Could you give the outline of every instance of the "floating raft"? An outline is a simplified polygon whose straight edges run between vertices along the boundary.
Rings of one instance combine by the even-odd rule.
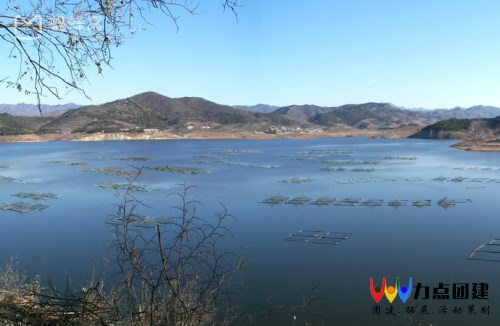
[[[175,223],[175,218],[163,217],[164,216],[155,217],[143,216],[134,214],[124,218],[118,218],[113,220],[108,223],[110,224],[114,224],[118,222],[123,223],[128,222],[130,226],[141,228],[148,228],[150,229],[155,228],[159,225],[171,224]]]
[[[252,164],[241,162],[232,162],[218,159],[213,161],[215,163],[222,164],[228,166],[238,166],[242,167],[259,168],[269,169],[273,168],[277,168],[280,166],[278,165],[258,164]]]
[[[472,178],[464,177],[458,176],[460,177],[453,177],[455,178],[447,177],[437,177],[432,179],[432,181],[447,182],[461,183],[463,182],[484,183],[500,183],[500,179],[496,178],[484,178],[477,177],[479,178]]]
[[[290,198],[282,195],[275,195],[261,201],[260,203],[271,204],[279,204],[283,203]]]
[[[216,156],[206,155],[196,155],[193,157],[205,160],[217,160],[220,158],[214,157]]]
[[[39,204],[31,204],[22,202],[18,202],[16,203],[11,204],[3,203],[5,204],[0,204],[0,210],[8,211],[12,211],[20,213],[28,213],[34,211],[41,211],[51,207],[50,206]]]
[[[407,204],[408,200],[393,200],[389,202],[388,205],[389,206],[398,208],[399,207],[408,205]]]
[[[381,159],[388,160],[416,160],[419,158],[417,157],[411,157],[395,156],[386,156]]]
[[[500,167],[455,167],[454,170],[464,170],[481,171],[499,171],[500,169]]]
[[[418,207],[422,207],[431,206],[432,202],[431,200],[417,200],[412,203],[412,205]]]
[[[326,197],[322,197],[317,199],[316,200],[311,202],[311,204],[316,205],[331,205],[337,201],[337,199],[335,198]]]
[[[93,172],[101,174],[117,176],[122,177],[133,177],[137,175],[137,172],[132,172],[121,169],[116,168],[86,168],[88,169],[83,169],[82,172]]]
[[[360,203],[361,206],[376,207],[383,206],[384,202],[383,198],[378,200],[362,200]]]
[[[312,200],[312,198],[304,196],[298,196],[300,197],[295,197],[290,199],[285,202],[285,204],[302,205],[310,203]]]
[[[143,162],[150,161],[150,159],[145,157],[124,157],[122,158],[118,158],[118,160],[124,161],[139,162]]]
[[[42,200],[50,200],[57,199],[59,195],[54,193],[46,192],[21,192],[11,196],[15,196],[23,199]]]
[[[347,240],[352,234],[343,232],[320,231],[312,230],[305,230],[303,229],[289,235],[283,240],[290,241],[308,243],[312,243],[334,245],[339,245],[343,241]]]
[[[284,204],[303,205],[307,204],[323,206],[333,205],[334,206],[355,206],[378,207],[385,206],[385,199],[375,199],[347,198],[341,199],[330,197],[320,197],[316,199],[305,196],[291,197],[280,195],[275,195],[260,201],[260,203],[269,204]],[[447,197],[442,198],[442,199],[435,201],[436,205],[446,208],[457,205],[457,204],[472,203],[472,199],[451,199]],[[394,207],[396,208],[408,205],[408,200],[404,199],[396,199],[388,202],[386,206]],[[410,205],[417,207],[427,207],[432,206],[433,201],[428,199],[426,200],[420,200],[412,201]]]
[[[472,253],[468,258],[468,260],[478,260],[483,261],[500,262],[500,239],[494,238],[488,243],[482,245],[475,249]]]
[[[326,168],[321,168],[322,171],[333,172],[342,172],[349,171],[349,169],[342,167],[324,167]]]
[[[35,180],[26,180],[18,179],[11,177],[4,176],[0,175],[0,182],[9,182],[19,184],[34,184],[39,182]]]
[[[334,164],[353,165],[379,165],[385,163],[381,161],[371,161],[351,160],[338,160],[326,159],[322,159],[324,160],[317,161],[317,163],[330,164]]]
[[[87,163],[81,162],[71,162],[60,160],[54,160],[50,161],[46,161],[45,163],[50,164],[58,164],[70,166],[83,166],[87,165]]]
[[[207,172],[203,169],[192,167],[179,167],[171,166],[165,165],[167,166],[157,167],[151,167],[147,169],[163,172],[173,173],[188,174],[203,174]]]
[[[153,190],[160,190],[160,188],[150,188],[146,186],[137,184],[121,183],[113,183],[109,184],[98,184],[97,186],[101,188],[107,189],[122,190],[136,191],[143,192],[150,192]]]
[[[322,171],[333,172],[348,172],[346,171],[354,172],[358,172],[356,173],[363,172],[373,172],[377,171],[377,169],[371,168],[358,168],[350,169],[343,167],[324,167],[326,168],[321,168]]]
[[[305,183],[311,183],[317,179],[305,178],[301,178],[295,177],[293,178],[281,180],[278,182],[283,183],[288,183],[286,184],[292,183],[296,184]]]
[[[421,178],[417,177],[389,177],[387,178],[364,178],[342,179],[337,179],[333,181],[338,184],[347,184],[368,183],[389,182],[418,182],[425,181]]]
[[[345,199],[344,199],[334,202],[333,205],[338,206],[355,206],[359,204],[363,199],[351,198],[347,198]]]
[[[117,160],[122,161],[139,162],[143,162],[150,161],[150,159],[145,157],[114,157],[98,156],[100,157],[95,157],[96,160]]]
[[[245,154],[260,154],[261,152],[256,150],[252,150],[234,149],[230,149],[225,151],[216,152],[216,154],[228,155]]]

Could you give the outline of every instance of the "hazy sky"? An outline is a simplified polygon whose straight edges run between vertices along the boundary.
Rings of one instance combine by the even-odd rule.
[[[200,10],[204,14],[193,17],[185,15],[181,18],[179,32],[166,17],[153,13],[149,18],[152,25],[114,52],[113,69],[105,69],[103,76],[90,72],[89,84],[83,85],[95,104],[109,101],[152,90],[171,97],[196,96],[229,105],[263,103],[275,105],[312,104],[327,106],[374,101],[389,102],[402,106],[434,108],[438,107],[469,106],[481,104],[500,106],[500,0],[490,0],[240,0],[239,21],[230,13],[223,13],[219,0],[200,0]],[[17,91],[0,88],[0,103],[34,102],[34,99],[21,95]],[[50,104],[70,102],[90,103],[77,93],[70,93],[61,102],[47,97],[44,102]],[[4,44],[0,44],[0,78],[6,69],[8,50]]]

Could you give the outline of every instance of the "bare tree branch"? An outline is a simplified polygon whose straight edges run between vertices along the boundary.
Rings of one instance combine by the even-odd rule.
[[[0,10],[0,41],[11,47],[7,58],[18,62],[19,68],[18,75],[11,78],[0,76],[0,82],[27,95],[36,95],[40,110],[41,98],[50,95],[60,99],[68,92],[76,91],[89,98],[81,84],[87,80],[87,75],[92,71],[102,74],[104,67],[109,66],[112,60],[112,49],[121,45],[141,30],[142,23],[146,22],[146,14],[151,11],[160,11],[172,20],[177,29],[179,17],[184,13],[192,15],[198,14],[199,3],[187,0],[35,0],[28,2],[21,0],[6,0],[7,6]],[[236,15],[239,0],[221,0],[223,9],[232,11]]]

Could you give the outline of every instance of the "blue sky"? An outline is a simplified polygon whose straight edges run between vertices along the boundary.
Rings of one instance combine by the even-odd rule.
[[[179,32],[165,16],[153,13],[149,17],[151,25],[113,53],[113,69],[105,69],[103,76],[90,73],[88,84],[82,85],[92,98],[93,103],[101,103],[152,90],[171,97],[198,96],[220,103],[233,105],[265,103],[273,105],[312,104],[327,106],[374,101],[390,102],[400,106],[433,108],[461,106],[466,107],[479,104],[500,106],[500,0],[301,0],[241,0],[238,23],[230,12],[223,13],[219,0],[200,0],[201,16],[182,15]],[[34,99],[21,95],[17,91],[0,88],[0,103],[34,102]],[[69,93],[62,102],[50,97],[43,101],[49,104],[72,102],[87,104],[88,100],[75,93]],[[7,70],[8,61],[1,59],[0,72]],[[0,56],[7,57],[5,45],[0,45]]]

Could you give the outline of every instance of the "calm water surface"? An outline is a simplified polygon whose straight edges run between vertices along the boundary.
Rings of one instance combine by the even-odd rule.
[[[244,312],[259,313],[269,308],[268,303],[285,306],[268,325],[293,325],[294,310],[313,286],[317,286],[319,300],[313,307],[313,319],[341,325],[392,325],[411,324],[405,309],[409,305],[416,306],[413,321],[426,321],[438,325],[476,324],[493,325],[500,323],[500,263],[466,260],[474,249],[500,235],[500,153],[470,153],[449,148],[450,141],[343,139],[324,138],[311,140],[284,140],[250,141],[237,140],[128,142],[58,142],[18,144],[0,144],[0,165],[7,164],[8,168],[0,170],[0,175],[37,183],[0,182],[0,202],[11,203],[20,201],[13,193],[36,191],[49,191],[61,195],[57,200],[46,201],[52,208],[24,214],[0,211],[0,264],[15,256],[32,274],[42,274],[58,280],[69,274],[76,280],[87,279],[94,263],[102,267],[104,257],[111,253],[106,247],[111,229],[104,223],[114,212],[119,201],[114,190],[98,188],[97,184],[125,181],[119,177],[81,171],[86,168],[106,167],[131,169],[130,165],[141,166],[175,166],[203,168],[209,173],[196,175],[169,173],[146,170],[140,178],[142,184],[163,189],[137,195],[152,207],[147,213],[153,215],[167,214],[172,203],[167,197],[179,182],[198,186],[191,195],[203,203],[202,213],[209,216],[218,210],[222,202],[236,219],[229,223],[234,236],[225,243],[231,250],[252,253],[249,268],[238,280],[243,289],[238,301]],[[385,316],[385,309],[391,307],[385,299],[380,303],[381,315],[373,315],[374,302],[369,293],[369,276],[379,282],[384,275],[391,284],[398,275],[406,283],[411,275],[414,281],[430,286],[431,300],[413,300],[406,305],[396,299],[392,309],[403,316]],[[258,203],[275,194],[295,196],[372,199],[385,201],[381,207],[295,205],[287,204],[271,205]],[[488,300],[432,300],[432,288],[439,283],[489,283]],[[350,238],[336,245],[283,241],[287,236],[302,229],[353,233]],[[446,209],[436,204],[444,197],[464,201]],[[86,167],[45,163],[54,160],[87,163]],[[284,183],[279,181],[296,177],[314,180],[308,183]],[[133,162],[117,160],[124,157],[148,157],[150,162]],[[400,208],[388,207],[388,202],[396,199],[409,201]],[[411,205],[416,200],[432,200],[431,206],[419,208]],[[418,315],[423,305],[427,305],[431,315]],[[455,305],[464,308],[461,315],[451,313]],[[469,305],[475,305],[477,316],[467,313]],[[328,168],[343,167],[349,171],[323,171]],[[481,314],[480,308],[490,306],[490,315]],[[441,306],[449,307],[446,315],[437,313]],[[442,177],[444,181],[432,180]]]

